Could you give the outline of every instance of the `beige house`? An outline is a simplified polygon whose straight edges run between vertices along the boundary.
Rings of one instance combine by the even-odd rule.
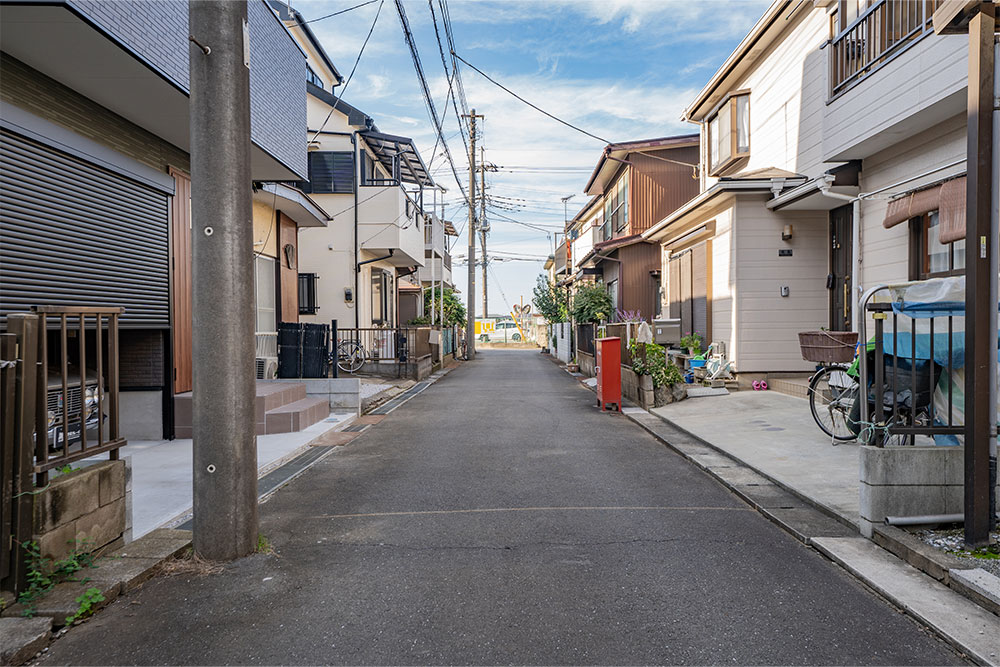
[[[702,138],[700,194],[643,234],[662,243],[667,312],[723,347],[739,372],[752,374],[813,369],[799,354],[797,332],[824,327],[842,331],[858,327],[857,301],[864,289],[879,284],[962,272],[964,240],[941,243],[940,224],[965,213],[948,207],[948,192],[965,172],[966,37],[934,35],[930,20],[936,2],[891,2],[887,0],[811,1],[776,0],[685,111],[684,119],[699,126]]]

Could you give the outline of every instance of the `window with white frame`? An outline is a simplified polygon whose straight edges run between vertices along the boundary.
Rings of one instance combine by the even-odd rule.
[[[750,155],[749,92],[734,94],[727,98],[708,122],[708,140],[710,155],[710,174],[715,176],[740,159]]]

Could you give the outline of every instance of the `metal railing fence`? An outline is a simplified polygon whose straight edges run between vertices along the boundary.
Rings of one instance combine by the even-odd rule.
[[[856,81],[869,74],[900,52],[908,44],[933,31],[931,23],[932,14],[942,0],[878,0],[859,16],[856,20],[833,39],[830,45],[830,65],[831,97],[837,95]]]

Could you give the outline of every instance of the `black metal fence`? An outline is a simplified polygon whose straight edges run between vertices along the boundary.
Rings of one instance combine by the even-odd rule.
[[[916,444],[918,436],[930,437],[938,444],[960,444],[964,421],[964,309],[959,313],[946,307],[920,313],[915,318],[900,303],[874,302],[864,306],[874,321],[874,336],[862,356],[860,377],[868,400],[860,402],[858,421],[862,428],[861,439],[877,446],[888,444]]]

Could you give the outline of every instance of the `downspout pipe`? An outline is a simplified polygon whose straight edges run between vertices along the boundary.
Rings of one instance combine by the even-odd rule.
[[[961,512],[957,514],[923,515],[915,516],[886,516],[884,520],[885,524],[895,526],[906,526],[936,524],[960,524],[964,523],[965,517]]]
[[[351,132],[352,151],[354,158],[355,177],[353,186],[354,206],[353,236],[354,254],[356,269],[354,279],[354,295],[355,329],[360,328],[360,309],[359,305],[360,301],[359,284],[360,268],[361,264],[359,261],[360,254],[359,243],[359,215],[358,211],[359,197],[359,180],[358,175],[360,171],[360,162],[357,147],[357,129]]]
[[[389,247],[388,251],[388,255],[358,262],[357,263],[357,272],[360,272],[360,267],[364,265],[380,261],[386,260],[392,258],[394,254],[394,249]]]

